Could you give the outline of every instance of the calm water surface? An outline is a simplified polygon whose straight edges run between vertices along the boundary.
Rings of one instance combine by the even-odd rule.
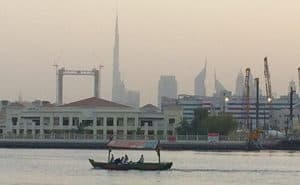
[[[282,184],[291,184],[295,185],[300,183],[300,152],[270,151],[256,152],[206,152],[184,151],[162,151],[162,161],[173,161],[174,165],[170,171],[153,172],[139,171],[117,171],[93,170],[88,162],[88,158],[92,157],[97,160],[107,160],[107,151],[103,150],[74,150],[52,149],[0,149],[0,185],[104,185],[154,185],[161,184],[172,185],[176,184],[193,185],[207,185],[222,184],[226,185],[255,184],[271,185]],[[137,151],[115,150],[112,153],[117,156],[128,154],[130,159],[136,161],[142,152],[145,157],[145,161],[157,161],[157,157],[155,151]]]

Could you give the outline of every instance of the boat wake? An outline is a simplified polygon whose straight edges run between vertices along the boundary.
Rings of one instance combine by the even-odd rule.
[[[188,173],[193,172],[205,172],[228,173],[243,173],[247,172],[254,173],[300,173],[300,171],[296,170],[274,170],[264,169],[260,170],[250,169],[184,169],[174,168],[169,170],[173,171],[184,172]]]

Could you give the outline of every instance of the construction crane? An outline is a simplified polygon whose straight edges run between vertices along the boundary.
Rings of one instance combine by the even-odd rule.
[[[271,79],[268,63],[268,59],[266,56],[264,59],[264,73],[265,81],[266,95],[269,108],[269,123],[268,130],[270,126],[270,123],[272,123],[273,116],[272,105],[273,96],[272,94]],[[265,128],[263,129],[266,129],[266,125],[264,125]]]
[[[262,133],[263,132],[259,129],[257,129],[253,130],[252,122],[250,118],[250,78],[250,68],[247,68],[246,71],[245,75],[245,79],[244,86],[245,86],[244,93],[244,102],[245,116],[246,116],[245,120],[245,124],[247,129],[246,131],[248,135],[248,148],[249,150],[254,149],[259,149],[260,144],[258,143],[260,142],[259,139],[261,137]]]
[[[246,114],[245,115],[246,117],[245,124],[249,130],[250,131],[252,131],[252,125],[250,123],[250,87],[249,83],[250,77],[250,68],[248,68],[246,69],[245,80],[245,89],[244,93],[245,103]]]
[[[268,64],[268,60],[266,56],[264,59],[264,75],[265,79],[266,93],[267,98],[268,102],[271,102],[273,97],[272,96],[271,80],[269,68]]]

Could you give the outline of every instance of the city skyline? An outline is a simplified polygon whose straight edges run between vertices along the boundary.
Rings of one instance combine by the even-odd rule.
[[[210,2],[196,3],[190,3],[174,2],[171,9],[168,2],[160,2],[161,6],[157,7],[158,1],[148,2],[144,1],[140,2],[132,0],[119,2],[119,14],[121,29],[120,57],[122,61],[120,65],[121,79],[125,79],[125,85],[130,89],[135,89],[141,91],[141,105],[148,103],[156,104],[157,94],[157,85],[160,75],[168,73],[176,76],[179,93],[193,94],[194,89],[193,80],[202,68],[206,55],[208,59],[207,80],[207,95],[214,93],[212,69],[216,68],[218,78],[228,90],[234,91],[235,86],[233,82],[241,68],[250,67],[254,77],[259,77],[263,83],[263,56],[269,56],[273,90],[278,95],[287,93],[287,87],[290,80],[298,81],[297,76],[299,42],[297,35],[300,29],[300,25],[296,20],[298,12],[295,7],[297,3],[289,5],[271,1],[246,3],[235,1],[230,1],[229,5],[213,6]],[[1,99],[17,100],[20,90],[25,100],[44,99],[54,102],[55,98],[55,69],[51,66],[56,63],[63,67],[75,69],[89,69],[103,64],[104,68],[102,73],[103,83],[101,93],[105,99],[111,99],[112,54],[116,3],[105,1],[99,2],[89,1],[89,3],[74,2],[73,11],[68,10],[70,4],[63,0],[59,5],[54,2],[48,1],[41,3],[29,0],[24,6],[15,7],[14,3],[2,2],[0,19],[3,25],[0,35],[2,42],[0,56],[2,66],[0,70]],[[66,78],[65,98],[66,102],[92,96],[91,92],[92,84],[91,79],[73,79]],[[163,16],[151,16],[154,10],[159,11],[168,10],[168,14]],[[134,3],[140,9],[136,10],[129,8]],[[274,14],[283,9],[290,10],[284,13]],[[259,34],[253,26],[254,22],[259,29]],[[235,13],[240,13],[240,19],[234,17]],[[281,29],[277,26],[284,24],[286,29]],[[238,31],[235,24],[242,24]],[[248,16],[255,11],[255,16]],[[268,15],[264,13],[268,8]],[[232,6],[239,5],[237,9]],[[260,4],[260,9],[255,8]],[[224,15],[224,19],[218,20]]]
[[[140,184],[145,185],[199,185],[211,185],[296,184],[300,179],[300,13],[300,1],[253,0],[62,0],[0,0],[0,184],[11,185],[23,184],[30,185],[44,184],[59,185],[105,184],[124,185]]]

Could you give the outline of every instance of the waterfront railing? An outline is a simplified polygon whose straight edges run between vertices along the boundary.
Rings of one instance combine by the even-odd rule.
[[[17,135],[18,134],[0,134],[0,140],[15,140],[20,141],[24,140],[24,141],[28,140],[45,141],[104,141],[108,141],[112,139],[123,140],[158,140],[170,142],[208,142],[208,135],[172,135],[174,136],[166,135],[105,135],[83,134],[79,134],[67,133],[65,134],[29,134],[25,135],[21,134]],[[219,136],[217,141],[246,141],[247,137],[243,135],[236,135],[232,136]]]

